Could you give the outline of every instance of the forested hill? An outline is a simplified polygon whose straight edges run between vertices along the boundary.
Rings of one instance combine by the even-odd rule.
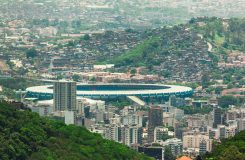
[[[91,133],[84,128],[75,126],[67,126],[63,123],[49,120],[40,117],[36,114],[29,111],[20,111],[2,101],[0,104],[0,160],[24,160],[28,159],[33,160],[91,160],[100,160],[104,159],[113,160],[134,159],[132,160],[151,159],[143,155],[138,153],[121,144],[103,139],[100,135]]]

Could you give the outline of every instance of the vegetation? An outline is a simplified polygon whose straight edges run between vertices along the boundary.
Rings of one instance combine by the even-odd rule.
[[[81,78],[79,75],[76,74],[72,76],[73,81],[79,82]]]
[[[173,136],[170,136],[166,133],[162,135],[161,139],[164,141],[166,141],[168,139],[173,138]]]
[[[41,84],[41,82],[33,80],[29,80],[24,78],[0,78],[0,85],[1,85],[7,88],[12,89],[19,89],[17,90],[21,89],[24,90],[28,87],[35,85],[37,85]]]
[[[204,35],[204,39],[205,38],[214,44],[216,48],[220,51],[228,49],[235,50],[239,50],[244,51],[245,47],[245,33],[244,29],[245,25],[245,19],[238,19],[234,18],[226,20],[225,20],[218,18],[215,17],[211,18],[199,18],[190,20],[190,24],[194,31],[195,31]],[[204,24],[200,25],[200,22]],[[223,53],[225,52],[220,52]]]
[[[245,32],[244,28],[245,24],[245,19],[238,19],[234,18],[225,20],[223,19],[212,17],[214,18],[194,18],[190,21],[189,25],[192,30],[198,34],[203,35],[203,39],[211,44],[213,48],[209,53],[215,63],[220,61],[224,62],[228,62],[228,54],[235,51],[239,51],[244,52],[245,50]],[[214,67],[211,73],[208,73],[203,76],[202,81],[203,87],[208,87],[211,83],[212,79],[218,79],[223,80],[224,84],[227,84],[229,88],[243,87],[245,80],[244,82],[243,76],[245,73],[245,68],[227,68],[221,69]]]
[[[4,87],[2,87],[2,92],[0,92],[0,94],[7,97],[7,98],[14,99],[18,99],[18,98],[14,90]]]
[[[85,34],[83,38],[83,40],[90,40],[90,36],[87,34]]]
[[[38,55],[36,50],[37,49],[33,48],[26,51],[26,57],[29,58],[33,58],[37,56]]]
[[[212,111],[212,107],[207,107],[209,106],[205,107],[201,107],[203,108],[199,107],[186,106],[177,107],[180,108],[178,109],[184,110],[184,114],[197,114],[198,113],[203,114],[207,114]]]
[[[120,110],[124,108],[125,106],[129,106],[133,104],[132,102],[127,99],[123,98],[119,99],[116,101],[112,101],[114,100],[107,102],[113,106],[116,106],[114,107],[118,108],[118,110]]]
[[[243,77],[245,74],[245,69],[243,68],[227,68],[229,69],[225,69],[219,74],[224,76],[220,77],[223,78],[224,83],[230,86],[232,86],[228,88],[235,87],[239,87],[245,84],[245,79],[244,81]]]
[[[119,66],[123,66],[129,64],[135,64],[137,66],[141,66],[148,65],[143,61],[139,61],[139,59],[146,58],[146,55],[152,51],[154,51],[158,46],[157,41],[159,41],[159,37],[155,37],[148,39],[143,42],[135,47],[135,48],[126,53],[114,58],[115,59],[110,60],[110,62],[112,62],[118,65]]]
[[[176,160],[176,158],[172,153],[170,148],[169,147],[165,147],[164,154],[164,160]]]
[[[179,25],[172,28],[163,28],[154,30],[150,30],[145,33],[147,35],[148,39],[146,39],[135,47],[127,52],[118,56],[118,55],[111,58],[112,59],[107,59],[106,63],[113,63],[117,65],[118,66],[146,66],[151,71],[153,66],[159,66],[162,62],[166,60],[164,57],[168,56],[173,53],[173,56],[180,56],[182,55],[182,51],[190,48],[194,46],[192,45],[196,39],[196,38],[189,35],[185,38],[186,35],[181,36],[185,31],[183,26]],[[167,76],[171,74],[166,71],[162,73],[166,76]]]
[[[123,160],[130,159],[138,160],[145,159],[151,159],[132,150],[125,146],[115,142],[103,139],[100,135],[91,133],[84,128],[71,125],[67,126],[61,122],[53,121],[41,118],[36,114],[29,111],[18,111],[13,107],[4,102],[0,103],[0,159],[3,160],[22,160],[26,159],[33,160],[77,160],[94,159],[98,160],[107,159]]]
[[[211,160],[245,160],[245,131],[241,131],[241,132],[234,136],[234,137],[228,139],[224,139],[223,138],[222,143],[218,144],[219,143],[215,143],[214,150],[213,149],[212,153],[207,153],[204,157],[204,159]]]
[[[198,85],[201,85],[205,88],[207,88],[215,83],[214,80],[223,80],[224,84],[227,84],[230,88],[243,86],[245,83],[243,76],[245,73],[245,68],[231,68],[221,69],[217,66],[218,62],[227,62],[228,58],[228,54],[234,51],[239,51],[244,52],[245,48],[245,33],[244,29],[245,23],[245,19],[237,19],[233,18],[231,19],[209,18],[194,18],[190,20],[189,24],[175,26],[171,28],[165,27],[152,30],[148,30],[143,33],[139,33],[144,37],[141,42],[133,48],[123,53],[102,57],[97,60],[107,63],[112,63],[116,64],[117,68],[124,69],[128,67],[131,68],[142,66],[146,68],[144,73],[151,74],[157,74],[167,78],[172,77],[175,71],[183,72],[188,77],[189,74],[198,74],[195,72],[202,71],[202,78]],[[188,59],[203,59],[195,63],[199,67],[192,66]],[[177,60],[179,65],[170,65]],[[208,49],[207,43],[213,47]],[[186,56],[189,58],[185,60]],[[188,65],[185,67],[178,67]],[[210,57],[211,61],[208,61]]]
[[[245,103],[245,98],[243,97],[226,96],[225,96],[223,96],[219,98],[218,102],[219,106],[221,106],[223,108],[228,108],[230,104],[231,105],[240,105]]]
[[[208,53],[207,48],[204,47],[208,45],[205,40],[200,39],[195,32],[186,29],[189,25],[180,25],[172,27],[165,27],[146,31],[140,34],[143,38],[136,46],[128,51],[117,54],[105,56],[99,60],[103,61],[100,63],[111,63],[115,64],[117,68],[135,67],[144,66],[147,74],[157,74],[166,78],[173,76],[179,72],[187,77],[192,74],[196,74],[202,70],[209,72],[210,69],[213,64],[212,63],[211,57]],[[195,60],[197,61],[195,64],[191,63]],[[178,64],[173,62],[177,62],[178,60]]]

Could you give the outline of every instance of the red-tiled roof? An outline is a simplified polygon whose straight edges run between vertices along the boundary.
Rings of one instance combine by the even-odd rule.
[[[177,159],[175,160],[192,160],[192,159],[186,156],[183,156]]]

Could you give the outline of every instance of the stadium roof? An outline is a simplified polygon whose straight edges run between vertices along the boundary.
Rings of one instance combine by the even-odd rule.
[[[153,94],[151,95],[166,94],[172,94],[179,93],[192,92],[193,90],[189,87],[172,85],[154,84],[77,84],[77,86],[100,86],[107,85],[111,86],[115,85],[120,86],[128,86],[128,87],[132,86],[132,90],[87,90],[77,90],[77,95],[102,95],[123,95],[127,96],[132,95],[146,95]],[[41,86],[38,86],[30,87],[25,90],[28,92],[34,93],[53,94],[53,90],[52,85],[45,85]],[[159,87],[159,89],[153,88],[155,89],[133,89],[133,86],[143,86],[141,87],[148,86],[155,86]],[[161,88],[164,87],[166,88]]]

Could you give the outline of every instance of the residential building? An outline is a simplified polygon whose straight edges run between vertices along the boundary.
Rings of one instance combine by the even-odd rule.
[[[188,132],[184,134],[183,139],[183,148],[194,148],[199,149],[200,147],[200,143],[205,141],[206,143],[206,149],[207,151],[211,151],[212,149],[212,139],[210,139],[208,135],[204,133],[196,132]]]
[[[222,113],[221,108],[217,107],[219,106],[214,106],[213,111],[213,127],[215,128],[218,126],[216,125],[222,124]]]
[[[127,115],[123,117],[122,118],[122,124],[125,125],[138,125],[138,126],[142,127],[142,123],[143,125],[142,120],[143,119],[142,116],[133,114],[128,114],[130,115]]]
[[[76,82],[66,81],[65,81],[61,80],[63,81],[58,81],[54,83],[54,111],[64,111],[66,110],[71,111],[75,111],[76,109]]]
[[[207,142],[203,139],[202,139],[199,146],[199,154],[202,155],[206,153],[207,151]]]
[[[159,141],[157,140],[162,140],[165,134],[166,135],[168,136],[168,128],[160,127],[155,127],[154,132],[154,142]]]
[[[152,106],[149,111],[148,116],[149,120],[148,127],[148,142],[150,143],[154,141],[154,131],[155,127],[160,126],[164,125],[163,124],[163,114],[162,110],[160,106]]]
[[[76,124],[76,112],[72,111],[65,111],[65,124],[69,125],[70,124]]]
[[[128,146],[131,146],[137,144],[141,144],[142,142],[142,128],[137,126],[138,125],[130,126],[126,126],[128,125],[124,126],[123,126],[121,130],[121,137],[122,143]]]

